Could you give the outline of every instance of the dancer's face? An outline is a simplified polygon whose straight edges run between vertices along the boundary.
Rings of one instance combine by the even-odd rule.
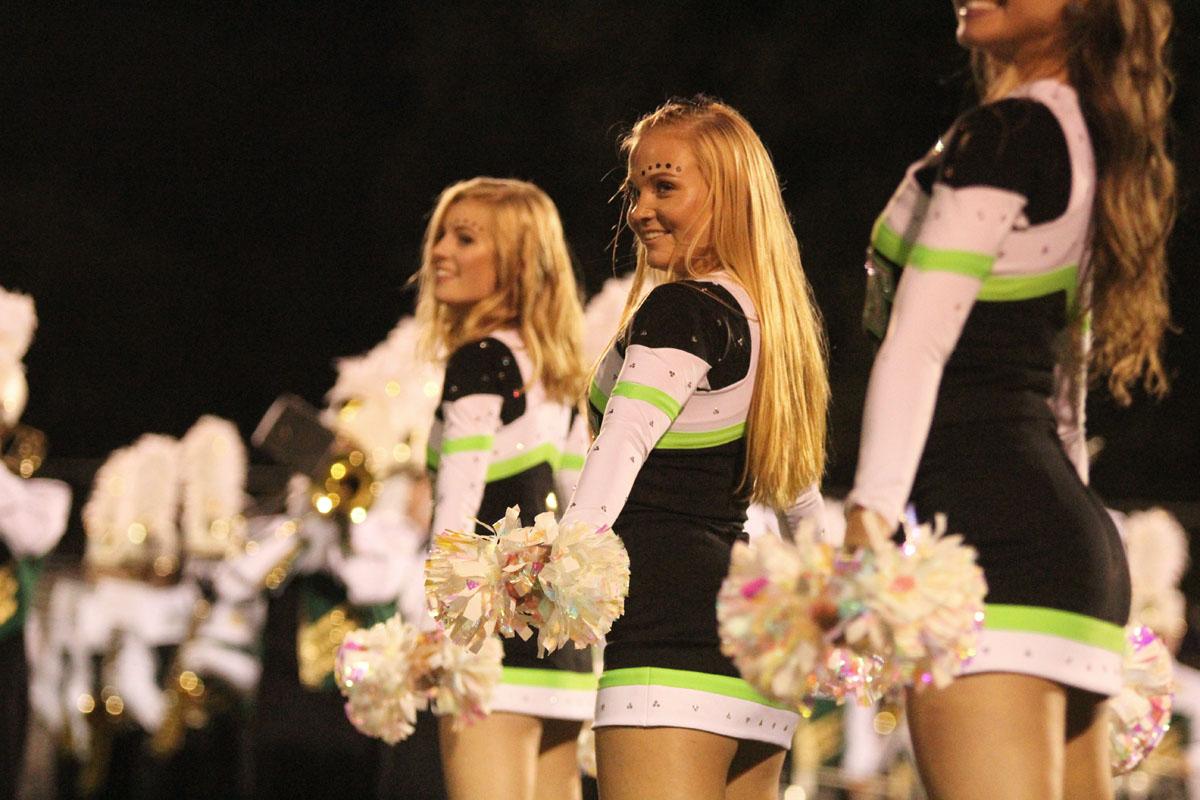
[[[431,252],[434,284],[434,296],[437,301],[455,306],[469,306],[491,295],[497,288],[497,257],[495,240],[488,231],[487,223],[490,219],[491,210],[477,201],[465,199],[453,203],[445,213]]]
[[[1013,62],[1029,51],[1045,56],[1047,48],[1058,48],[1064,29],[1064,9],[1070,0],[952,0],[958,18],[957,39],[964,47],[982,50],[997,58]]]
[[[627,222],[645,247],[649,266],[662,270],[681,265],[693,244],[698,245],[693,254],[703,255],[709,233],[711,214],[708,202],[709,186],[699,169],[698,162],[687,139],[667,128],[652,129],[641,136],[629,157],[627,183],[630,199]]]

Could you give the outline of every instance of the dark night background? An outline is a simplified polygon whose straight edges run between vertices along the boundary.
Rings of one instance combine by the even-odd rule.
[[[230,417],[247,436],[272,399],[288,390],[317,403],[333,380],[332,360],[375,345],[413,302],[404,281],[416,266],[423,222],[440,188],[476,174],[521,177],[542,185],[558,204],[590,292],[614,269],[608,245],[619,210],[608,201],[620,181],[615,139],[623,128],[672,94],[713,93],[741,109],[773,151],[831,339],[834,398],[829,485],[842,488],[851,481],[870,349],[859,331],[863,251],[871,224],[910,162],[923,153],[968,101],[965,54],[954,45],[950,2],[806,0],[784,4],[746,3],[711,12],[704,3],[415,3],[384,6],[230,3],[188,6],[96,4],[67,11],[52,3],[9,10],[1,35],[0,285],[34,294],[41,321],[27,361],[31,397],[24,421],[48,432],[52,446],[46,474],[96,460],[147,431],[181,435],[202,412]],[[1167,344],[1175,391],[1166,401],[1119,410],[1096,391],[1090,429],[1108,442],[1095,468],[1095,485],[1108,497],[1194,502],[1200,482],[1200,316],[1197,312],[1200,199],[1200,3],[1177,3],[1175,145],[1182,186],[1182,212],[1172,244],[1172,302],[1181,332]]]

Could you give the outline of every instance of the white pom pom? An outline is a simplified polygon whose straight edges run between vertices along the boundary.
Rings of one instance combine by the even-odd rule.
[[[495,537],[462,532],[444,531],[435,535],[426,564],[425,573],[426,592],[433,614],[454,642],[477,652],[486,640],[496,633],[499,622],[498,608],[503,604],[500,566],[497,558]]]
[[[359,629],[348,633],[338,650],[335,667],[335,679],[347,701],[344,707],[348,718],[356,728],[365,734],[383,739],[387,743],[394,744],[407,738],[414,731],[417,712],[429,706],[425,692],[417,690],[410,679],[415,654],[420,642],[420,634],[414,626],[403,622],[397,616],[367,629]]]
[[[545,600],[542,604],[538,638],[539,649],[550,653],[570,641],[578,648],[600,643],[616,619],[622,615],[629,586],[629,557],[619,537],[606,526],[599,529],[583,521],[554,529],[549,560],[538,575]],[[554,524],[553,515],[547,514],[538,517],[544,526]]]
[[[414,625],[402,621],[398,615],[367,629],[360,629],[347,634],[338,652],[335,670],[336,681],[347,700],[345,708],[348,717],[359,731],[394,744],[408,737],[414,730],[417,712],[430,706],[438,716],[453,716],[456,726],[477,721],[489,713],[491,697],[501,678],[503,650],[498,639],[490,638],[482,643],[477,654],[455,644],[439,630],[421,632]]]
[[[426,639],[436,644],[436,654],[429,662],[427,682],[433,684],[432,697],[434,713],[440,716],[453,716],[456,726],[468,724],[481,719],[489,713],[492,696],[502,677],[503,646],[497,638],[488,638],[476,653],[456,644],[440,632],[434,631],[424,635]]]
[[[896,679],[905,684],[946,686],[973,655],[983,621],[983,600],[987,590],[982,571],[977,565],[975,550],[963,544],[961,536],[945,536],[941,520],[936,531],[928,526],[910,529],[906,543],[899,548],[889,541],[880,542],[855,578],[858,595],[868,611],[847,625],[846,638],[858,651],[867,647],[884,658],[896,673]]]
[[[513,506],[495,528],[495,537],[446,531],[436,536],[426,567],[426,588],[435,615],[455,642],[475,650],[492,633],[528,638],[537,626],[540,653],[551,652],[572,641],[579,648],[599,641],[623,611],[629,578],[628,555],[618,537],[605,527],[598,530],[582,522],[560,529],[550,512],[538,516],[533,526],[520,527],[519,508]]]

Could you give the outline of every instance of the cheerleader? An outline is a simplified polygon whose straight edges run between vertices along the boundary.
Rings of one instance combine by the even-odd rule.
[[[582,388],[581,311],[571,264],[557,211],[549,198],[537,187],[520,181],[478,178],[450,186],[441,194],[426,232],[417,313],[429,352],[447,356],[443,392],[429,441],[429,467],[434,473],[433,530],[473,531],[477,521],[488,525],[504,517],[507,505],[519,504],[524,519],[557,507],[556,471],[563,463],[572,427],[572,404]],[[534,641],[506,640],[503,677],[492,702],[493,713],[481,722],[457,729],[451,718],[440,719],[440,743],[447,793],[454,800],[487,796],[518,799],[580,797],[581,787],[575,744],[582,722],[593,715],[595,684],[589,651],[568,649],[539,660]]]
[[[661,282],[636,309],[596,368],[588,396],[596,437],[562,523],[610,524],[629,552],[631,577],[625,611],[608,636],[595,720],[600,792],[603,798],[776,798],[784,756],[800,717],[754,692],[719,649],[715,602],[735,541],[742,539],[750,501],[787,511],[791,526],[807,516],[820,520],[821,500],[816,484],[823,471],[828,390],[823,335],[773,165],[763,144],[742,116],[724,103],[699,98],[668,103],[639,121],[622,145],[627,157],[627,221],[637,238],[637,271],[630,303],[651,273]]]
[[[1166,390],[1159,344],[1169,316],[1165,288],[1165,242],[1173,214],[1174,171],[1163,147],[1170,79],[1163,55],[1172,16],[1166,0],[956,0],[959,42],[972,50],[985,103],[961,117],[928,155],[914,164],[873,229],[867,326],[886,336],[871,373],[847,534],[851,547],[891,531],[910,499],[923,519],[941,512],[977,551],[989,586],[984,633],[967,675],[946,688],[910,695],[907,716],[919,768],[932,798],[1101,798],[1112,794],[1104,698],[1120,690],[1124,624],[1130,608],[1130,577],[1117,531],[1088,483],[1082,412],[1088,374],[1106,374],[1113,397],[1128,403],[1130,386],[1141,381],[1152,394]]]

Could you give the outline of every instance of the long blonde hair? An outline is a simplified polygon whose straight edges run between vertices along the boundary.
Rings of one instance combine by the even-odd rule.
[[[443,359],[462,345],[485,337],[503,327],[518,328],[532,365],[532,374],[526,377],[530,385],[540,381],[550,398],[573,405],[583,391],[585,370],[582,360],[582,311],[575,277],[559,214],[552,200],[538,186],[519,180],[478,177],[448,186],[440,195],[424,235],[422,265],[416,277],[419,287],[416,316],[422,330],[421,347],[427,356]],[[453,204],[465,200],[479,202],[490,210],[485,224],[496,245],[497,291],[464,309],[442,303],[434,298],[432,251],[444,231],[445,216]]]
[[[1140,381],[1149,394],[1162,397],[1169,387],[1161,357],[1162,337],[1171,324],[1166,282],[1166,243],[1176,215],[1175,169],[1167,151],[1168,110],[1173,91],[1166,53],[1173,13],[1167,0],[1073,0],[1064,10],[1066,63],[1069,80],[1078,93],[1095,150],[1098,183],[1092,220],[1090,270],[1093,279],[1092,304],[1094,346],[1089,359],[1089,374],[1094,380],[1106,375],[1109,391],[1121,405],[1131,402],[1130,387]],[[974,58],[977,80],[985,97],[993,98],[1014,82],[1009,68],[977,50]]]
[[[689,100],[672,100],[639,120],[620,144],[627,158],[647,131],[668,128],[687,139],[708,185],[708,237],[695,236],[681,266],[668,272],[667,280],[701,277],[716,264],[736,279],[749,293],[760,322],[761,346],[747,428],[747,460],[741,486],[749,488],[750,499],[779,509],[789,506],[802,490],[823,477],[826,455],[826,421],[829,396],[825,337],[817,307],[802,267],[799,246],[782,196],[780,184],[768,151],[747,121],[732,107],[704,96]],[[637,266],[626,315],[630,315],[650,270],[644,245],[637,243]]]

